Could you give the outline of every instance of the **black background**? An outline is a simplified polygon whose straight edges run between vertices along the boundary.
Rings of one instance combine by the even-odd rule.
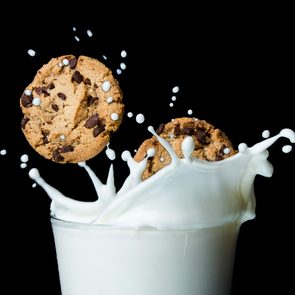
[[[60,7],[50,7],[50,18],[41,10],[37,14],[25,10],[15,26],[11,26],[11,22],[1,24],[3,74],[1,92],[1,134],[0,149],[6,148],[9,154],[0,157],[2,192],[3,256],[9,260],[5,263],[5,279],[13,295],[21,289],[22,293],[60,295],[53,240],[49,219],[50,200],[40,187],[32,188],[32,182],[27,175],[29,169],[20,169],[20,157],[24,152],[30,156],[29,168],[38,167],[43,177],[66,195],[80,200],[94,200],[94,191],[85,173],[75,165],[63,165],[52,163],[42,158],[29,146],[21,132],[20,126],[21,114],[19,107],[19,98],[26,86],[30,83],[38,69],[52,57],[65,54],[88,55],[99,59],[112,69],[122,88],[127,112],[144,113],[146,120],[140,125],[126,116],[119,130],[112,138],[111,145],[117,152],[117,158],[114,162],[118,187],[129,172],[118,156],[124,150],[137,148],[144,139],[150,136],[146,130],[148,125],[156,126],[175,117],[186,116],[189,108],[194,110],[194,116],[206,120],[226,132],[236,147],[241,141],[251,145],[261,140],[262,130],[269,129],[272,135],[287,127],[295,129],[294,110],[290,104],[294,98],[294,52],[291,22],[286,12],[273,9],[242,11],[238,9],[233,13],[221,14],[218,10],[213,14],[211,10],[180,13],[177,8],[174,13],[156,13],[157,7],[144,18],[140,15],[145,9],[139,9],[129,17],[120,10],[114,15],[114,7],[110,5],[88,10],[84,15],[77,6],[75,13]],[[275,169],[273,177],[269,179],[258,176],[255,181],[255,188],[257,204],[257,218],[242,225],[238,241],[232,295],[251,294],[283,294],[292,289],[289,268],[294,262],[293,222],[294,152],[287,154],[281,153],[281,147],[288,142],[283,139],[270,148],[269,158]],[[103,180],[110,162],[103,153],[87,162]],[[127,52],[126,62],[127,68],[120,77],[115,73],[122,59],[119,54],[124,48]],[[181,86],[174,107],[170,109],[171,89],[176,85]],[[26,52],[31,47],[38,53],[31,58]],[[94,36],[90,39],[86,33],[87,28],[92,30]],[[74,35],[80,36],[81,42],[75,41]],[[101,55],[105,55],[109,58],[105,62]],[[75,33],[72,29],[73,25],[78,29]]]

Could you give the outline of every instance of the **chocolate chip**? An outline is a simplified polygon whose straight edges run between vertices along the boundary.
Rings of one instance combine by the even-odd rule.
[[[174,129],[174,134],[177,136],[182,134],[180,127],[180,126],[181,125],[177,124]]]
[[[207,133],[204,129],[200,128],[198,128],[194,133],[198,141],[202,144],[207,144],[207,138],[208,134]]]
[[[72,76],[72,82],[82,83],[80,82],[82,82],[84,78],[80,73],[79,71],[75,71]]]
[[[105,126],[101,125],[96,126],[93,130],[93,136],[96,137],[105,130]]]
[[[159,136],[163,131],[165,126],[165,124],[161,123],[157,129],[156,128],[156,132]]]
[[[43,136],[43,143],[44,145],[48,143],[49,143],[48,138],[46,135],[44,138]]]
[[[38,87],[34,88],[34,91],[39,95],[43,94],[42,93],[42,88],[41,87]]]
[[[85,84],[87,85],[91,85],[91,82],[89,78],[86,78],[84,81]]]
[[[34,91],[39,95],[44,94],[44,96],[48,96],[50,95],[47,90],[50,88],[46,87],[37,87],[33,89],[35,90]]]
[[[94,128],[97,124],[98,126],[100,122],[99,121],[99,117],[97,113],[89,117],[84,125],[85,127],[89,129]]]
[[[218,154],[217,156],[216,154],[215,161],[217,161],[223,160],[223,157],[222,156]]]
[[[21,102],[23,106],[27,108],[32,106],[33,97],[32,95],[28,96],[25,94],[23,94],[21,98]]]
[[[50,95],[47,90],[49,88],[45,87],[42,87],[42,92],[44,95],[45,96],[49,96]]]
[[[77,63],[77,59],[75,58],[71,59],[70,58],[69,63],[70,69],[74,69],[75,68]]]
[[[219,152],[220,155],[224,155],[224,149],[228,147],[224,144],[223,144],[220,149]]]
[[[87,105],[88,107],[92,105],[97,99],[98,101],[98,98],[97,97],[89,96],[87,98]]]
[[[59,162],[64,160],[64,156],[63,158],[60,154],[60,149],[58,149],[54,151],[52,155],[54,161]]]
[[[57,95],[60,99],[65,100],[66,100],[66,95],[60,92],[58,93],[57,94]]]
[[[58,112],[59,108],[57,104],[52,104],[52,106],[51,106],[54,111],[57,112]]]
[[[23,128],[24,129],[26,125],[29,121],[30,119],[26,117],[23,117],[21,121],[21,128]]]
[[[61,153],[65,153],[74,151],[74,148],[70,145],[66,145],[68,146],[64,146],[59,149],[60,154]]]
[[[191,136],[194,134],[194,128],[188,127],[184,127],[183,130],[184,134]]]
[[[55,88],[55,86],[53,82],[48,85],[48,89],[51,90]]]
[[[95,83],[94,82],[93,88],[96,89],[98,88],[98,85]]]

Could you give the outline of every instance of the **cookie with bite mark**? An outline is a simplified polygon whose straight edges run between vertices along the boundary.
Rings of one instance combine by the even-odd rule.
[[[38,71],[32,82],[25,90],[20,99],[20,106],[24,116],[21,122],[21,128],[30,145],[41,155],[47,159],[60,163],[75,163],[87,160],[97,155],[108,143],[113,132],[117,130],[122,120],[124,111],[123,96],[118,82],[113,76],[111,70],[98,60],[85,56],[64,55],[57,58],[53,58]]]
[[[183,155],[181,147],[181,143],[186,136],[191,136],[194,140],[195,144],[195,148],[192,154],[193,157],[203,160],[210,161],[217,161],[225,159],[235,154],[236,152],[227,136],[220,130],[205,121],[192,118],[182,117],[184,118],[178,118],[166,124],[161,124],[156,131],[159,136],[160,136],[170,143],[179,158],[183,158]],[[149,177],[171,162],[171,158],[166,150],[158,141],[154,136],[152,138],[145,140],[139,148],[134,158],[137,162],[142,160],[146,157],[148,148],[155,148],[155,154],[152,158],[148,159],[147,167],[143,174],[143,180]]]

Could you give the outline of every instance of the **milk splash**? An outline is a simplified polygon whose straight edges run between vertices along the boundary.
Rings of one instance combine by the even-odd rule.
[[[281,137],[287,137],[291,143],[295,143],[295,132],[290,129],[284,129],[277,135],[266,139],[249,148],[244,144],[239,144],[239,152],[235,155],[221,161],[209,162],[197,159],[191,156],[195,146],[193,138],[188,136],[182,141],[182,149],[184,158],[180,159],[167,141],[157,135],[153,128],[149,127],[148,129],[166,149],[171,158],[171,163],[147,179],[142,181],[142,174],[146,167],[147,160],[155,154],[153,149],[148,150],[146,158],[140,162],[136,162],[128,151],[123,152],[122,159],[127,162],[130,172],[121,188],[117,193],[114,183],[114,176],[113,165],[110,166],[107,180],[105,184],[100,181],[92,170],[85,162],[79,163],[90,176],[98,196],[97,200],[93,202],[81,202],[67,197],[43,180],[36,168],[30,169],[29,176],[44,189],[52,200],[51,207],[51,213],[53,217],[67,221],[94,224],[106,224],[121,227],[131,227],[138,228],[144,226],[148,226],[160,229],[184,229],[210,227],[232,222],[242,223],[255,217],[254,179],[257,174],[267,177],[272,177],[273,167],[267,159],[269,154],[267,148]]]

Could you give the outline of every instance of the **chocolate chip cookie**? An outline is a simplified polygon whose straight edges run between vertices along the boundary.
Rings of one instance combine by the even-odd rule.
[[[25,90],[20,99],[20,105],[24,116],[21,122],[21,127],[26,138],[30,144],[39,154],[48,159],[60,163],[74,163],[87,160],[100,153],[109,141],[111,134],[117,130],[122,120],[124,109],[124,105],[122,101],[122,92],[117,80],[113,76],[111,70],[98,60],[84,56],[65,55],[57,58],[53,58],[38,71],[32,82]]]
[[[236,153],[231,143],[225,134],[221,130],[217,129],[212,125],[203,120],[183,117],[175,119],[173,121],[166,124],[161,124],[156,131],[158,135],[159,135],[170,143],[179,158],[183,158],[183,154],[181,148],[181,143],[186,136],[192,136],[195,142],[195,148],[192,154],[192,156],[202,160],[211,161],[218,161],[230,157]],[[147,167],[143,174],[143,179],[146,179],[171,162],[171,158],[166,150],[158,141],[154,136],[152,138],[145,140],[139,148],[134,158],[137,162],[143,160],[149,148],[154,148],[156,152],[154,156],[148,160]]]

